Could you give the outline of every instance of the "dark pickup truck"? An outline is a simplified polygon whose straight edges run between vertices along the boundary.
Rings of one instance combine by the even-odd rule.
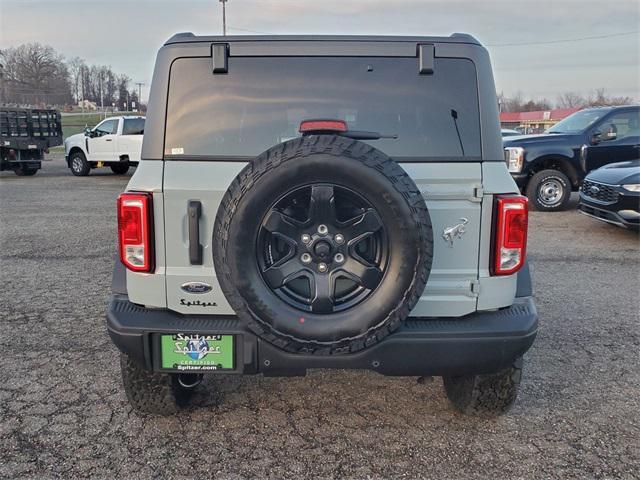
[[[590,108],[579,111],[560,122],[543,134],[536,135],[508,137],[504,139],[505,155],[509,170],[520,188],[529,198],[530,202],[536,209],[544,211],[555,211],[564,209],[569,202],[571,191],[577,191],[587,173],[606,164],[640,158],[640,106]]]
[[[61,145],[63,140],[60,114],[57,110],[37,109],[27,109],[0,107],[0,171],[7,170],[12,170],[19,176],[33,176],[41,166],[41,162],[50,147]]]

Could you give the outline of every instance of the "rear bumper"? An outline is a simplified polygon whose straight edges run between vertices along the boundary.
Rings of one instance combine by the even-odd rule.
[[[537,334],[538,316],[532,297],[518,297],[512,306],[498,311],[475,313],[459,319],[408,319],[398,330],[370,348],[353,354],[330,356],[318,356],[286,352],[262,340],[246,329],[238,317],[226,316],[184,315],[166,310],[147,309],[129,302],[126,295],[116,294],[111,296],[107,314],[107,329],[115,345],[122,351],[150,370],[159,370],[159,333],[215,334],[235,334],[235,370],[230,373],[281,376],[304,375],[309,368],[367,369],[394,376],[413,376],[426,375],[449,376],[495,372],[508,365],[530,348]]]

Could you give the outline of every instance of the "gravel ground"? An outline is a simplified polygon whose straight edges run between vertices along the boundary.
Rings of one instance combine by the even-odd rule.
[[[554,214],[534,213],[531,219],[530,254],[541,323],[538,339],[526,357],[522,391],[512,412],[496,420],[481,420],[456,414],[446,401],[439,377],[420,385],[415,378],[386,378],[373,373],[349,371],[313,371],[305,378],[209,377],[195,395],[195,408],[170,418],[140,417],[131,411],[121,387],[117,351],[105,333],[104,316],[115,246],[115,197],[124,187],[129,176],[119,177],[104,169],[84,178],[71,177],[59,155],[34,177],[18,177],[10,172],[0,173],[0,318],[2,361],[0,368],[0,477],[209,477],[230,478],[267,477],[380,478],[385,477],[484,478],[638,478],[640,469],[639,236],[579,215],[575,210]]]

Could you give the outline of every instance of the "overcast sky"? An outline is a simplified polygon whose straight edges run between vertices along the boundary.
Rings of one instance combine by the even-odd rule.
[[[603,86],[609,94],[631,96],[640,101],[640,1],[636,0],[492,0],[440,1],[410,0],[228,0],[227,7],[228,34],[373,34],[396,35],[448,35],[454,32],[471,33],[486,45],[491,53],[498,92],[511,95],[521,90],[525,96],[546,97],[554,102],[559,93],[573,90],[584,94]],[[218,0],[0,0],[0,48],[31,42],[49,44],[67,57],[80,56],[90,63],[111,65],[117,73],[126,73],[135,81],[150,82],[157,49],[175,32],[189,31],[199,34],[220,34],[222,22],[221,7]]]

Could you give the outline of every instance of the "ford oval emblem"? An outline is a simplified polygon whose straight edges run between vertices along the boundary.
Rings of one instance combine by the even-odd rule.
[[[181,285],[182,290],[188,293],[195,294],[202,294],[210,292],[213,287],[205,283],[199,282],[188,282]]]

